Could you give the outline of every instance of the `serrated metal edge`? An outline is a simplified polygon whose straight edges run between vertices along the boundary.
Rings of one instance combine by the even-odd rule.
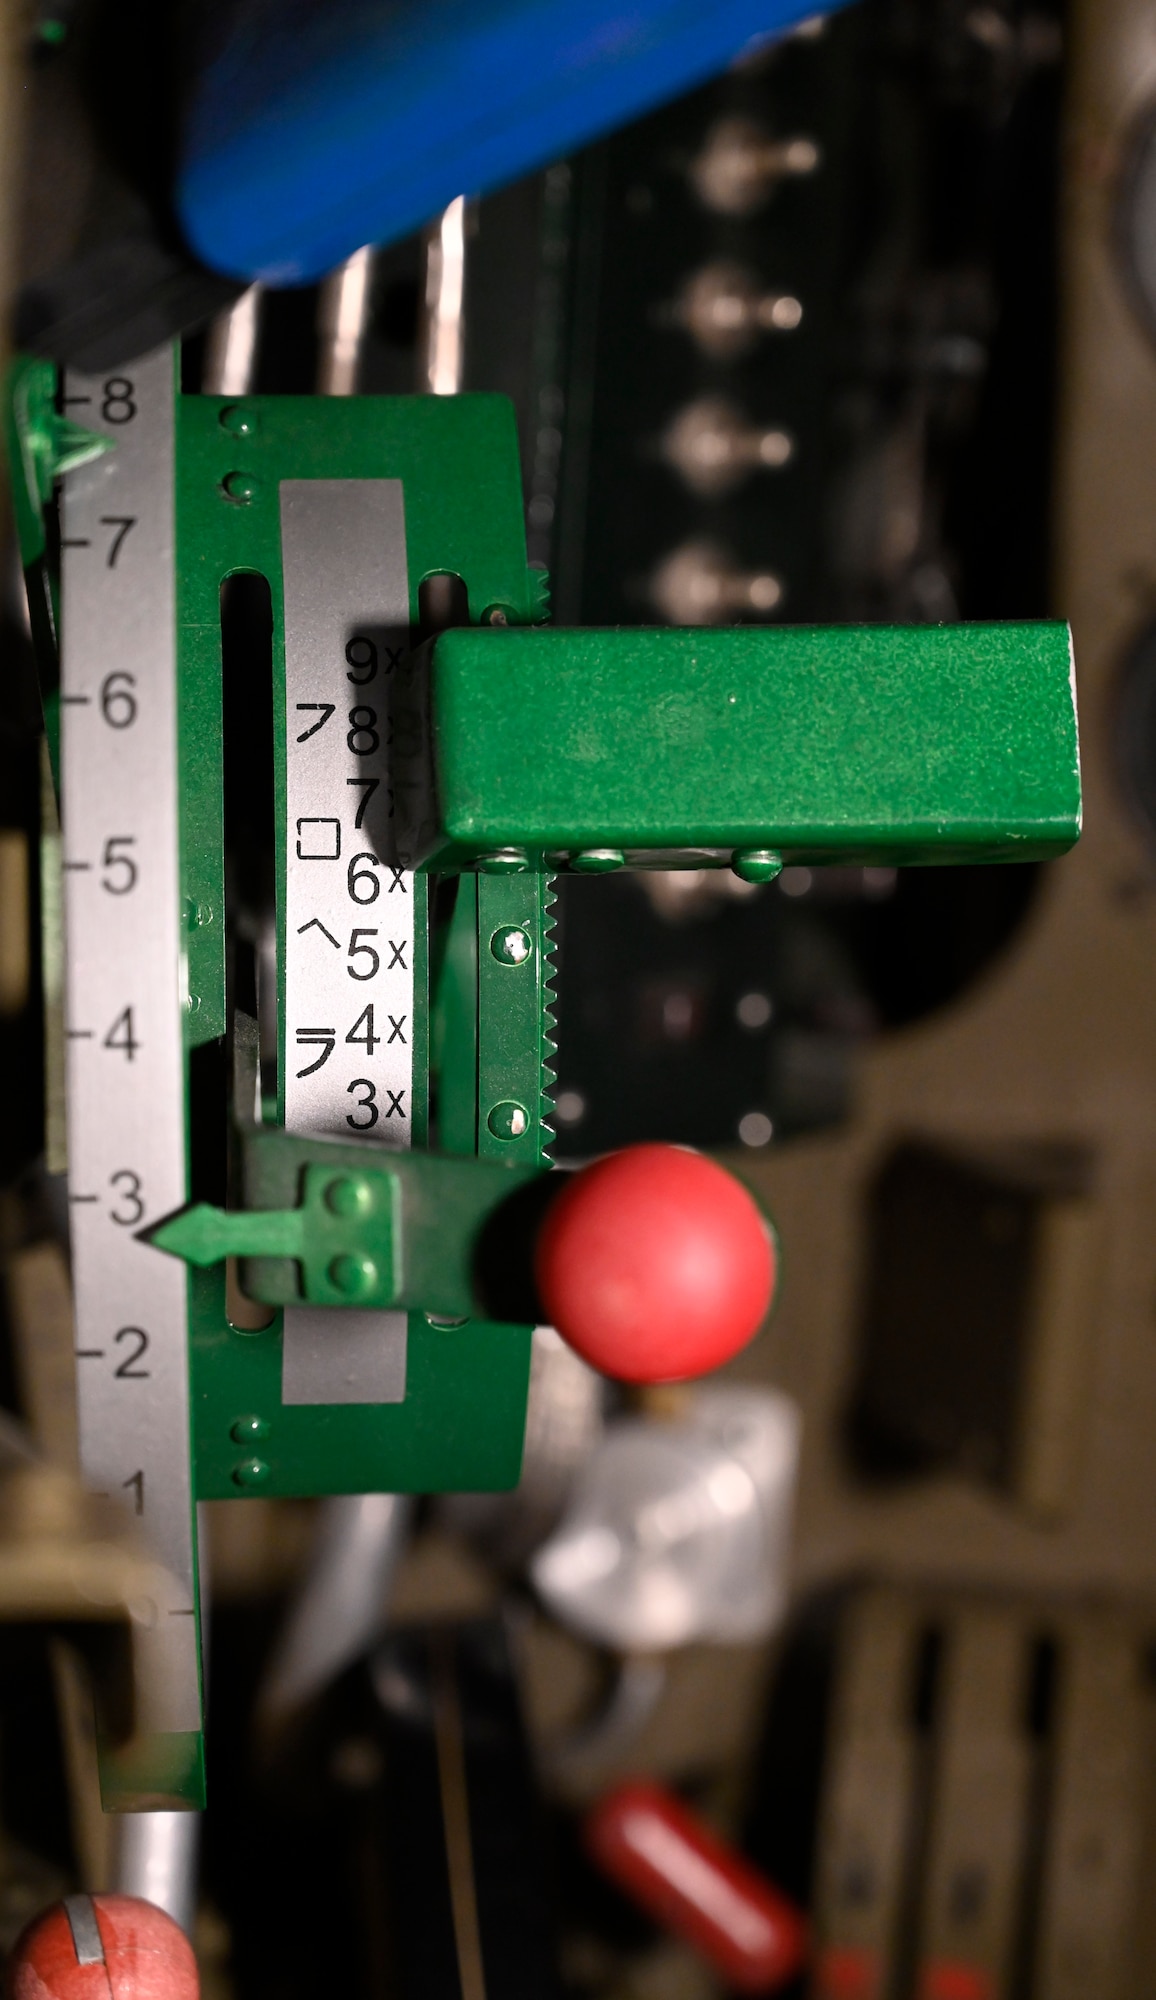
[[[542,907],[542,1023],[541,1102],[540,1125],[542,1136],[542,1158],[548,1162],[555,1136],[552,1124],[553,1097],[557,1082],[555,1060],[557,1055],[555,1006],[557,969],[556,956],[557,945],[555,912],[558,900],[555,879],[551,877],[544,881]]]

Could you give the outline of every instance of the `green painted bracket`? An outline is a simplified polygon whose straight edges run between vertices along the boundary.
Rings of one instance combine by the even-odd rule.
[[[545,615],[544,578],[527,568],[517,435],[512,409],[501,397],[188,397],[178,398],[176,433],[176,552],[182,900],[187,913],[189,1093],[228,1034],[225,836],[221,775],[227,745],[222,677],[221,584],[236,571],[256,572],[269,582],[272,623],[273,741],[255,753],[274,757],[273,835],[280,907],[284,907],[285,734],[284,613],[280,491],[282,481],[398,479],[403,487],[411,624],[418,626],[422,580],[448,571],[465,579],[471,619],[527,623]],[[224,1263],[189,1268],[193,1451],[198,1498],[509,1489],[519,1476],[532,1336],[520,1304],[503,1318],[446,1326],[469,1309],[455,1290],[436,1325],[420,1310],[409,1311],[403,1401],[300,1403],[284,1397],[285,1315],[276,1308],[263,1328],[232,1324]],[[413,883],[414,999],[413,1152],[424,1152],[432,1131],[440,1150],[539,1170],[547,1144],[549,891],[543,876],[461,877],[451,924],[449,888]],[[249,1208],[292,1211],[302,1202],[301,1165],[337,1157],[317,1141],[257,1185],[238,1181]],[[301,1274],[295,1259],[242,1259],[241,1284],[264,1299],[301,1302]],[[519,928],[531,947],[517,963],[495,956],[493,939]],[[380,1162],[358,1143],[350,1166],[376,1172]],[[407,1286],[415,1254],[403,1229]]]
[[[997,625],[670,630],[458,629],[439,636],[430,648],[423,738],[430,769],[402,797],[421,801],[412,837],[427,868],[603,870],[637,861],[665,866],[731,865],[747,879],[769,880],[785,862],[921,864],[1034,860],[1062,854],[1080,835],[1081,796],[1071,639],[1063,623]]]
[[[142,1233],[155,1246],[204,1269],[232,1256],[242,1259],[245,1291],[265,1303],[414,1309],[443,1320],[490,1320],[474,1268],[481,1235],[513,1194],[546,1176],[541,1167],[303,1138],[272,1128],[242,1135],[245,1210],[228,1212],[204,1203],[185,1208]]]

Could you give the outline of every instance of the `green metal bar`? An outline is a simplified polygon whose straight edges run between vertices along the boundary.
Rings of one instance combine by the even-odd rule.
[[[543,1159],[548,1137],[542,1122],[542,1079],[545,994],[545,909],[547,886],[539,875],[482,875],[477,881],[479,1086],[477,1149],[480,1157],[536,1164]]]
[[[154,1246],[201,1268],[240,1257],[247,1291],[264,1302],[387,1308],[400,1305],[445,1318],[486,1318],[475,1283],[474,1260],[479,1238],[502,1205],[544,1171],[537,1161],[489,1160],[341,1143],[267,1128],[250,1130],[241,1137],[246,1208],[231,1213],[208,1204],[194,1204],[146,1231]]]
[[[922,863],[1034,859],[1062,853],[1079,837],[1080,785],[1070,638],[1064,624],[744,629],[712,631],[452,630],[435,640],[431,657],[432,729],[441,848],[427,866],[611,866],[635,853],[725,863],[766,855],[800,862]]]

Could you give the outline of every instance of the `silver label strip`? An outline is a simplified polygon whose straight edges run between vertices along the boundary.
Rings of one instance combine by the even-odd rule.
[[[136,1232],[186,1201],[178,807],[174,563],[174,355],[168,346],[107,376],[67,375],[65,413],[113,441],[114,450],[67,476],[62,503],[62,780],[65,904],[69,1188],[76,1313],[79,1427],[85,1478],[132,1509],[170,1577],[143,1642],[148,1728],[183,1733],[201,1728],[190,1454],[186,1275],[182,1265],[139,1241]]]
[[[281,482],[286,724],[286,857],[284,1038],[286,1127],[291,1131],[407,1146],[412,1142],[414,949],[412,876],[392,863],[391,694],[408,640],[409,604],[403,492],[400,480],[317,480]],[[295,1404],[402,1401],[405,1383],[406,1314],[328,1311],[303,1308],[285,1311],[283,1400]]]

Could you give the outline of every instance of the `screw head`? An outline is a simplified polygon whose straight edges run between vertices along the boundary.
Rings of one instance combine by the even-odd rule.
[[[531,957],[533,947],[528,933],[520,927],[504,927],[494,932],[490,942],[491,955],[501,963],[516,966],[524,963]]]
[[[731,861],[732,872],[741,880],[751,883],[766,883],[774,880],[782,873],[783,861],[781,854],[772,849],[751,849],[747,850],[735,850]]]
[[[364,1176],[354,1174],[340,1177],[330,1182],[325,1191],[325,1202],[330,1212],[339,1217],[351,1220],[364,1218],[372,1213],[375,1203],[374,1188]]]
[[[270,1477],[270,1468],[267,1462],[257,1457],[250,1457],[239,1462],[233,1469],[232,1476],[234,1483],[241,1487],[249,1489],[259,1488],[267,1484]]]
[[[528,857],[523,849],[515,848],[505,848],[478,856],[477,868],[482,872],[493,874],[511,874],[525,872],[528,866]]]
[[[329,1263],[327,1275],[334,1288],[350,1299],[364,1298],[374,1291],[379,1281],[378,1265],[371,1257],[344,1252]]]
[[[248,504],[260,494],[260,482],[251,474],[240,471],[234,471],[225,475],[221,485],[227,498],[237,503]]]
[[[504,1101],[495,1105],[488,1114],[487,1125],[492,1135],[503,1140],[512,1141],[523,1137],[529,1128],[529,1114],[522,1105],[513,1101]]]
[[[242,1444],[259,1442],[268,1436],[271,1428],[268,1420],[258,1415],[248,1415],[237,1419],[231,1426],[230,1435],[234,1442]]]
[[[218,419],[220,427],[233,436],[247,438],[254,436],[259,428],[259,419],[256,413],[240,405],[230,405],[220,411]]]
[[[625,866],[625,857],[622,850],[610,847],[585,850],[574,854],[570,858],[570,868],[576,872],[593,873],[613,872]]]

